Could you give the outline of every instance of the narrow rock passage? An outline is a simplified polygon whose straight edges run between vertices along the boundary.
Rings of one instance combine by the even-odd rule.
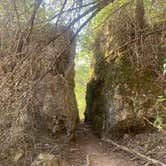
[[[120,150],[115,150],[116,147],[113,147],[113,146],[102,141],[94,135],[88,126],[82,125],[77,134],[76,144],[73,144],[73,146],[70,150],[72,153],[71,165],[76,166],[136,166],[136,162],[132,161],[129,160],[128,156],[129,155],[124,152]]]

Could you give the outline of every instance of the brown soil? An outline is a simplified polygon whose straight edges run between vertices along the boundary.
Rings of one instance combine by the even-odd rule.
[[[138,164],[134,161],[130,161],[129,156],[129,155],[122,151],[114,151],[117,150],[116,147],[113,146],[105,142],[104,142],[99,138],[94,135],[91,130],[88,126],[84,125],[85,126],[81,126],[81,130],[78,131],[76,139],[76,143],[74,143],[70,149],[71,153],[70,152],[71,156],[69,157],[69,161],[71,165],[76,166],[122,166],[135,166]]]
[[[109,143],[105,142],[101,139],[95,135],[93,133],[90,127],[85,125],[86,124],[82,124],[78,130],[75,143],[67,150],[69,150],[67,154],[69,154],[68,157],[65,157],[69,162],[71,166],[145,166],[143,165],[150,166],[160,166],[157,164],[153,164],[150,162],[131,153],[130,154],[120,149]],[[129,136],[131,135],[126,134],[118,140],[116,138],[114,141],[119,144],[127,147],[132,150],[134,150],[148,157],[150,157],[166,164],[166,133],[156,132],[151,132],[153,131],[149,132],[141,133],[140,134]]]
[[[78,128],[75,140],[72,141],[70,145],[68,143],[58,144],[55,139],[55,138],[46,134],[42,137],[41,135],[38,140],[38,141],[32,149],[26,149],[22,151],[23,157],[18,160],[17,163],[13,162],[13,155],[9,156],[6,158],[0,158],[0,166],[30,166],[31,164],[37,157],[41,153],[55,155],[57,158],[62,159],[69,163],[70,166],[160,166],[151,163],[133,154],[124,151],[96,136],[92,131],[90,127],[82,123]],[[154,132],[145,132],[147,133],[138,134],[134,136],[126,135],[119,139],[114,139],[115,142],[119,144],[135,150],[140,153],[162,162],[166,164],[166,133]],[[14,154],[18,154],[20,152],[15,150]]]

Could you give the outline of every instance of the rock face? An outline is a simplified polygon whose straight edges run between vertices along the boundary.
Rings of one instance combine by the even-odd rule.
[[[73,86],[74,84],[70,85],[63,75],[59,74],[55,76],[51,74],[47,74],[43,80],[36,89],[37,93],[36,92],[33,101],[35,110],[40,110],[40,115],[42,118],[42,126],[46,126],[56,137],[60,137],[62,133],[64,136],[68,137],[73,136],[77,118],[77,112],[76,103],[75,99]]]
[[[157,103],[158,96],[164,96],[165,81],[162,72],[162,66],[164,61],[165,43],[166,40],[161,39],[162,33],[158,33],[151,36],[144,37],[141,42],[141,47],[139,42],[133,42],[134,28],[133,26],[134,22],[134,18],[132,21],[123,13],[116,19],[112,20],[109,24],[104,26],[103,31],[99,33],[94,44],[95,48],[93,54],[92,70],[93,74],[87,86],[87,90],[86,99],[87,105],[85,113],[85,121],[92,123],[92,125],[95,131],[100,134],[103,132],[110,132],[114,133],[118,131],[118,133],[129,132],[134,132],[147,127],[147,119],[152,121],[153,123],[157,115],[165,119],[166,112],[159,103]],[[148,27],[146,33],[155,30]],[[152,53],[154,48],[156,51],[154,55]],[[126,41],[130,43],[129,45],[125,45]],[[161,46],[157,44],[161,42]]]
[[[34,34],[34,35],[28,45],[25,45],[24,52],[19,54],[19,57],[14,56],[7,56],[2,58],[1,69],[1,76],[0,109],[1,107],[0,116],[0,149],[6,150],[12,147],[19,148],[19,146],[27,146],[27,143],[32,145],[40,136],[45,134],[53,136],[55,139],[59,139],[65,141],[69,141],[74,135],[74,133],[78,120],[77,104],[74,92],[74,66],[75,46],[75,42],[71,40],[73,34],[70,30],[66,30],[62,25],[57,28],[48,28],[38,35]]]

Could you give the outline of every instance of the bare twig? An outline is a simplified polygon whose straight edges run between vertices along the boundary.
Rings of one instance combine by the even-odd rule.
[[[20,19],[19,15],[15,1],[13,1],[14,10],[15,10],[17,19],[18,29],[19,27],[19,32],[21,32]]]
[[[65,0],[63,4],[59,14],[55,25],[57,26],[58,23],[64,9],[67,2],[67,0]]]
[[[80,8],[84,8],[95,4],[97,2],[95,1],[90,3],[80,6],[82,7],[79,6],[79,7],[70,8],[61,12],[61,14],[68,13],[72,11],[76,10]],[[46,21],[49,22],[51,21],[60,15],[60,12],[59,12],[53,16]]]
[[[70,28],[78,21],[82,18],[88,15],[89,14],[94,12],[95,11],[98,13],[99,12],[109,4],[115,1],[113,0],[107,0],[109,1],[104,1],[100,2],[97,4],[93,6],[80,15],[71,22],[68,26],[68,28]]]
[[[82,24],[74,35],[73,38],[75,38],[78,34],[88,23],[94,16],[97,16],[95,15],[99,12],[97,11],[98,10],[94,11],[90,17]]]
[[[38,9],[40,6],[43,0],[35,0],[34,5],[34,9],[31,17],[29,23],[30,24],[29,31],[26,37],[26,41],[28,39],[32,31],[34,22]]]
[[[141,38],[142,39],[149,36],[154,34],[157,33],[163,32],[166,31],[166,28],[161,28],[163,29],[158,29],[154,31],[152,31],[141,35],[143,36],[135,38],[132,40],[128,41],[120,46],[121,47],[118,47],[112,50],[112,52],[115,52],[126,46],[127,46],[137,41]],[[106,59],[110,57],[110,56],[109,54],[106,58]]]
[[[143,154],[142,154],[139,152],[135,150],[133,150],[123,145],[118,144],[115,142],[109,139],[105,138],[101,139],[106,142],[110,143],[115,146],[131,154],[137,155],[138,156],[146,160],[147,161],[148,161],[154,164],[158,164],[158,166],[160,165],[161,166],[166,166],[166,164],[162,162],[149,157],[150,156],[147,156]]]

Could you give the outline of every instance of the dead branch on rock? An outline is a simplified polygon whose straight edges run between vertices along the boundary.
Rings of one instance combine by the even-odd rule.
[[[154,163],[152,164],[157,164],[161,166],[166,166],[166,164],[158,160],[152,158],[143,154],[142,154],[139,152],[135,150],[133,150],[123,145],[121,145],[115,142],[114,141],[107,138],[103,138],[102,140],[106,142],[110,143],[118,148],[131,154],[137,155],[138,156],[144,159],[149,162]]]

